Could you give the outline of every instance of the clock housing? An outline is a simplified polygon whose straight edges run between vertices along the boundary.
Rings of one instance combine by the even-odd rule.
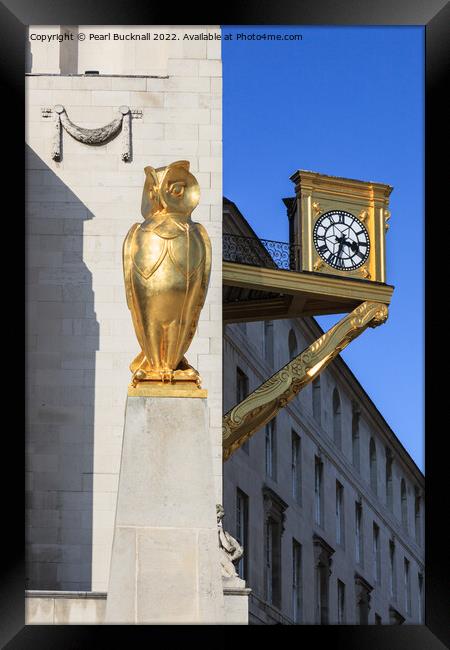
[[[392,191],[392,186],[374,182],[331,176],[304,170],[299,170],[290,177],[295,184],[296,198],[291,204],[288,211],[290,222],[290,237],[291,243],[297,244],[299,253],[297,261],[298,270],[377,282],[386,283],[385,235],[389,225],[389,197]]]

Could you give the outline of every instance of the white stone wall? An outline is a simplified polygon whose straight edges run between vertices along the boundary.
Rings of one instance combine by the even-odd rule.
[[[202,373],[203,387],[208,389],[209,419],[215,469],[217,502],[221,501],[222,340],[221,293],[222,151],[220,42],[176,40],[162,43],[160,56],[147,58],[157,66],[137,69],[141,77],[50,75],[59,59],[55,50],[44,52],[41,45],[31,44],[32,74],[26,77],[27,207],[27,332],[28,338],[27,531],[28,587],[36,589],[78,589],[103,590],[107,588],[126,393],[130,375],[128,366],[138,349],[125,299],[121,256],[123,239],[132,224],[141,220],[140,207],[145,165],[161,166],[180,159],[188,159],[201,187],[201,200],[192,217],[205,225],[212,242],[213,258],[210,286],[196,336],[186,357]],[[54,125],[52,120],[42,118],[41,110],[62,103],[72,121],[86,128],[100,127],[113,120],[120,105],[142,110],[142,119],[132,120],[133,158],[129,164],[121,161],[121,136],[102,146],[83,145],[64,132],[62,162],[55,162],[50,157]],[[130,51],[120,47],[114,55],[114,74],[121,69],[129,73]],[[215,27],[170,28],[178,33],[221,33]],[[103,50],[106,66],[110,66],[113,47]],[[132,55],[146,58],[142,42]],[[87,64],[86,52],[79,58]],[[165,74],[157,78],[148,75]]]
[[[107,593],[101,592],[94,593],[90,592],[36,592],[28,591],[25,598],[25,624],[30,625],[99,624],[103,624],[105,620]],[[248,590],[244,589],[239,590],[224,590],[225,624],[248,624]]]

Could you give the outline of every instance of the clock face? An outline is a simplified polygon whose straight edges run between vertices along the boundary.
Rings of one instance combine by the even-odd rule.
[[[351,271],[360,267],[368,259],[370,247],[369,235],[363,223],[349,212],[338,210],[332,210],[321,215],[317,220],[314,227],[313,236],[314,244],[318,254],[329,266],[342,271]]]

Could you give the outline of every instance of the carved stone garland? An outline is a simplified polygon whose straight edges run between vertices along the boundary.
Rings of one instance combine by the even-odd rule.
[[[120,116],[103,127],[92,129],[83,128],[73,123],[69,118],[63,105],[54,105],[55,119],[55,131],[51,156],[53,160],[60,162],[62,158],[62,127],[76,140],[85,144],[92,145],[100,145],[104,144],[117,135],[122,127],[122,138],[123,148],[121,157],[124,162],[129,162],[131,158],[131,123],[132,114],[129,106],[121,106],[119,109]]]

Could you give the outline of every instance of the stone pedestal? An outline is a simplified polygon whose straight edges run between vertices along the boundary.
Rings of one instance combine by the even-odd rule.
[[[121,464],[105,623],[155,623],[162,624],[185,623],[224,623],[225,616],[218,544],[211,447],[206,418],[206,400],[201,398],[151,397],[127,397]]]

